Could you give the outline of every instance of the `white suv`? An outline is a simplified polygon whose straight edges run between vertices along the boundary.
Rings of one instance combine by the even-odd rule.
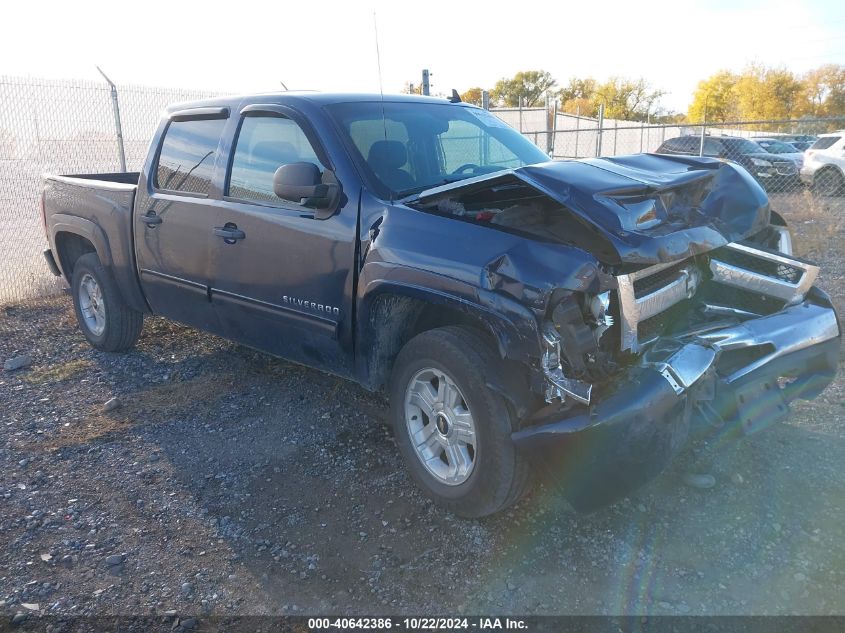
[[[818,139],[804,154],[804,159],[800,174],[801,179],[821,195],[835,195],[843,192],[845,188],[845,129],[837,132],[819,135]]]

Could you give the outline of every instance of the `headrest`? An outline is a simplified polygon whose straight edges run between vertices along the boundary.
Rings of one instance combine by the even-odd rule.
[[[386,140],[379,140],[372,145],[369,151],[367,161],[374,171],[378,171],[386,169],[397,169],[403,166],[407,161],[407,152],[404,144],[398,141]]]

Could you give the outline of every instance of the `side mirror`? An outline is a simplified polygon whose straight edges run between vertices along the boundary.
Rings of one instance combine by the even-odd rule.
[[[331,213],[327,215],[325,211],[334,211],[340,197],[340,186],[336,181],[333,173],[327,170],[324,175],[316,164],[306,162],[297,162],[283,165],[276,170],[273,179],[273,187],[275,195],[282,199],[323,211],[323,213],[315,213],[315,217],[322,219],[329,217]]]

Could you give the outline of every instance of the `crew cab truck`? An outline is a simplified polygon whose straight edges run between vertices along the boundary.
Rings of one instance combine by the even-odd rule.
[[[140,173],[46,176],[43,195],[48,264],[69,283],[81,332],[95,348],[109,352],[127,350],[137,341],[145,314],[156,314],[389,393],[391,425],[411,476],[427,495],[461,516],[478,517],[499,511],[523,496],[537,467],[551,470],[576,509],[590,509],[609,502],[656,475],[691,437],[711,429],[740,436],[783,419],[791,400],[816,396],[837,370],[840,330],[831,300],[814,285],[819,268],[792,254],[789,232],[755,179],[738,165],[707,158],[650,154],[554,163],[530,142],[483,109],[433,98],[284,93],[215,99],[171,106],[163,116]]]

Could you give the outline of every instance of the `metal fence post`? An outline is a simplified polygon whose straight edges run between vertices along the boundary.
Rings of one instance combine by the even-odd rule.
[[[553,158],[554,156],[556,141],[557,107],[557,100],[555,99],[552,105],[552,109],[549,132],[547,136],[547,142],[549,146],[549,155]]]
[[[485,110],[490,110],[490,93],[486,90],[482,90],[482,108]]]
[[[122,172],[127,172],[126,163],[124,142],[122,130],[117,90],[115,85],[101,69],[97,65],[97,69],[107,82],[109,84],[113,108],[120,163],[120,168]]]
[[[523,107],[523,98],[521,94],[518,99],[518,104],[519,116],[518,120],[519,126],[519,132],[522,133],[523,131],[523,115],[522,111]]]
[[[579,158],[578,149],[579,140],[580,132],[580,105],[576,105],[576,118],[575,137],[574,158]]]
[[[602,147],[602,138],[604,122],[604,105],[603,103],[599,105],[598,112],[598,124],[596,141],[595,156],[598,157],[601,155]]]
[[[618,119],[614,119],[614,136],[613,151],[613,155],[617,154],[618,129]]]

